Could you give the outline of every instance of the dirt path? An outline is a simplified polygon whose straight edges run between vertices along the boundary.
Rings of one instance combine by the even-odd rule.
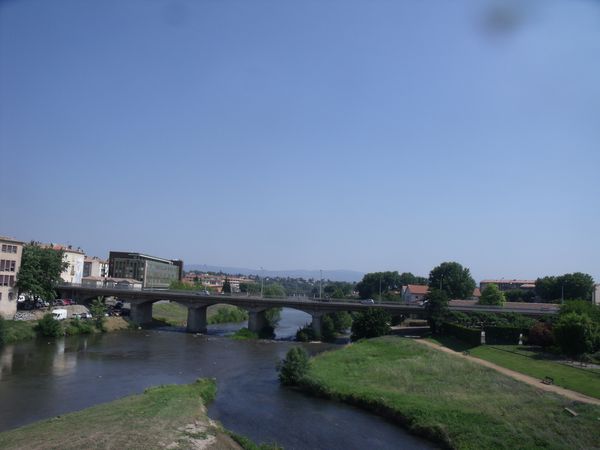
[[[478,364],[495,370],[517,380],[528,384],[542,390],[555,393],[575,401],[592,404],[600,405],[600,400],[577,392],[554,385],[548,385],[544,384],[538,379],[506,368],[482,359],[460,353],[448,348],[423,339],[414,339],[414,341],[443,352],[451,354],[471,361]]]

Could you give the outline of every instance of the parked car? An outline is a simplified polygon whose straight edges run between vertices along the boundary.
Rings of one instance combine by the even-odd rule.
[[[57,299],[52,302],[53,306],[64,306],[65,304],[63,300],[61,299]]]
[[[362,304],[373,304],[375,303],[373,299],[364,299],[359,302]]]

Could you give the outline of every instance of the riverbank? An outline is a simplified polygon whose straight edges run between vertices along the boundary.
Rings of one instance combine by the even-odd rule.
[[[446,447],[459,449],[480,448],[592,448],[600,446],[600,437],[597,432],[600,407],[573,402],[553,394],[543,392],[482,366],[402,338],[388,337],[360,341],[342,349],[321,354],[311,360],[311,367],[300,387],[305,392],[350,403],[367,409],[403,425],[413,433],[426,437]],[[575,417],[566,411],[565,407],[576,413]]]
[[[68,449],[95,448],[99,449],[112,448],[144,449],[151,448],[188,449],[266,449],[275,447],[257,446],[246,439],[232,434],[207,416],[206,405],[213,400],[216,394],[216,384],[214,380],[200,379],[194,383],[186,385],[165,385],[148,389],[142,394],[130,396],[117,400],[39,422],[9,431],[0,433],[0,449],[42,449],[53,448]]]

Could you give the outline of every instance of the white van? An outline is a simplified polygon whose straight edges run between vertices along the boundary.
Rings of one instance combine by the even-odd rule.
[[[52,314],[55,320],[65,320],[67,317],[67,310],[65,309],[54,309],[53,311],[52,309]]]

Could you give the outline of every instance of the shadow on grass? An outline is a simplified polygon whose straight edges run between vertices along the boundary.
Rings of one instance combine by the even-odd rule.
[[[474,345],[461,341],[454,337],[450,336],[431,336],[431,339],[441,344],[446,347],[458,352],[463,352],[468,351],[474,348],[478,347],[478,345]]]

